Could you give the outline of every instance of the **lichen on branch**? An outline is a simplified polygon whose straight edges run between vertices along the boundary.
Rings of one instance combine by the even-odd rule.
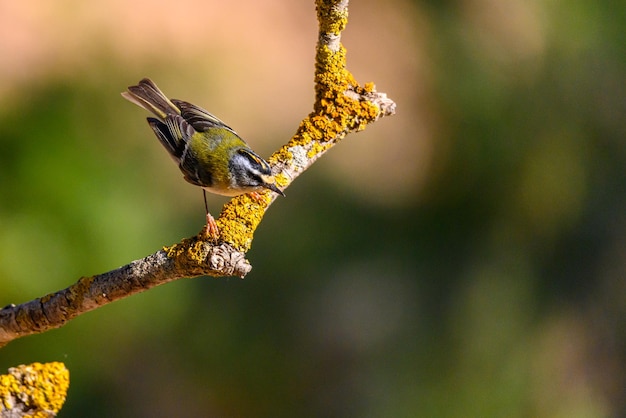
[[[56,416],[58,412],[64,404],[69,386],[69,372],[63,364],[58,362],[45,363],[47,364],[36,363],[10,368],[7,374],[0,375],[0,418],[7,417],[36,417],[40,418]]]
[[[77,316],[117,300],[181,278],[203,276],[238,276],[243,278],[252,268],[245,256],[252,243],[255,231],[277,195],[268,191],[234,197],[223,208],[216,222],[220,231],[218,239],[209,237],[205,230],[193,237],[184,239],[153,254],[106,273],[83,278],[67,288],[20,305],[10,305],[0,310],[0,347],[17,338],[58,328]],[[373,83],[359,84],[347,69],[346,62],[347,53],[341,42],[341,33],[346,28],[348,17],[348,0],[316,0],[316,7],[319,24],[319,35],[315,57],[315,101],[312,112],[301,121],[293,137],[268,159],[278,187],[284,190],[319,158],[350,132],[363,130],[368,124],[378,119],[395,113],[395,103],[384,94],[377,92]]]
[[[293,180],[312,165],[316,160],[352,131],[359,131],[365,129],[366,125],[381,117],[395,114],[395,104],[383,93],[376,93],[374,84],[370,83],[360,86],[346,67],[347,52],[341,43],[341,32],[346,28],[348,15],[348,0],[317,0],[316,4],[319,26],[319,37],[316,49],[315,76],[315,101],[312,112],[300,122],[298,129],[290,141],[273,154],[268,160],[277,179],[277,185],[283,189],[289,186]],[[250,197],[245,196],[234,198],[225,205],[217,222],[221,232],[221,239],[241,251],[246,252],[251,246],[254,233],[267,209],[277,196],[267,191],[260,202],[251,201]]]

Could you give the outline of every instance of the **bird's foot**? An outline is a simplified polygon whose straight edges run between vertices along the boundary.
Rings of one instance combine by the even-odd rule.
[[[203,235],[211,239],[216,241],[219,237],[219,230],[214,218],[211,214],[207,212],[206,217],[207,224],[205,226],[203,230]]]
[[[263,196],[259,193],[254,191],[253,192],[249,192],[250,197],[257,202],[261,202],[263,200]]]

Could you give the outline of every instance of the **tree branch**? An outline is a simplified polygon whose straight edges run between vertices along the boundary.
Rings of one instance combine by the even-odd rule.
[[[219,238],[213,242],[202,230],[197,236],[187,239],[113,271],[90,277],[84,277],[70,287],[20,305],[9,305],[0,311],[0,347],[17,338],[58,328],[77,316],[111,302],[177,279],[207,275],[214,276],[238,276],[242,278],[252,269],[245,256],[251,245],[254,233],[268,208],[276,197],[274,193],[266,192],[254,198],[248,195],[236,196],[224,206],[217,222],[220,232]],[[277,185],[283,189],[287,187],[319,158],[350,132],[363,130],[368,124],[378,119],[395,113],[395,103],[383,93],[376,92],[372,82],[360,87],[346,67],[346,51],[341,42],[341,33],[347,24],[348,0],[316,0],[316,7],[319,24],[319,38],[316,50],[315,77],[316,97],[313,110],[300,124],[295,136],[268,159],[277,180]]]
[[[74,284],[67,288],[20,305],[10,305],[0,310],[0,347],[14,339],[60,327],[75,317],[117,300],[181,278],[203,276],[236,276],[243,277],[252,269],[244,254],[235,250],[227,244],[214,245],[194,237],[183,241],[174,247],[168,248],[114,270],[95,276],[83,277]]]

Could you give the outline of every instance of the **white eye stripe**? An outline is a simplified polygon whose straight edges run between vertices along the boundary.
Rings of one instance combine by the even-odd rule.
[[[244,158],[248,164],[250,170],[257,172],[262,175],[267,174],[271,171],[269,164],[265,160],[249,149],[240,149],[239,152],[240,156]]]

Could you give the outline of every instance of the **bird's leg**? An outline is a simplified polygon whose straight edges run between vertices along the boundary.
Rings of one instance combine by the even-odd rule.
[[[215,220],[212,215],[208,212],[206,214],[207,225],[205,227],[205,235],[212,239],[217,240],[219,237],[219,230],[215,221]]]
[[[208,206],[206,196],[206,192],[203,188],[203,194],[205,206],[206,214],[206,219],[207,223],[203,231],[204,235],[212,239],[217,240],[219,236],[219,230],[216,223],[214,217],[209,213]]]

